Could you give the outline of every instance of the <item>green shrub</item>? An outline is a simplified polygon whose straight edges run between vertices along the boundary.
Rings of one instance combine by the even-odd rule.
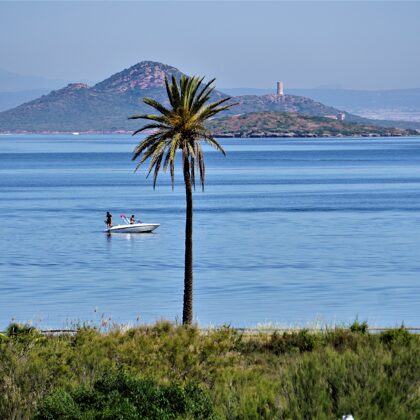
[[[63,390],[59,389],[53,393],[45,399],[38,413],[37,418],[46,420],[65,419],[77,419],[81,418],[81,412],[78,406],[70,394]]]
[[[327,332],[325,337],[326,343],[332,346],[335,350],[340,352],[348,350],[356,351],[360,344],[365,344],[366,338],[363,334],[355,333],[350,330],[342,328],[336,328],[335,330]]]
[[[17,323],[13,323],[8,326],[8,327],[6,331],[6,336],[15,338],[21,336],[34,335],[38,334],[38,331],[32,326],[19,324]]]
[[[357,318],[356,319],[350,327],[350,331],[354,333],[366,334],[368,331],[368,325],[367,321],[365,321],[361,323],[360,324]]]
[[[414,419],[420,411],[419,379],[420,363],[420,335],[410,333],[403,329],[386,331],[381,334],[362,333],[348,329],[270,334],[262,332],[253,336],[228,327],[209,330],[160,323],[126,330],[113,328],[105,333],[89,328],[80,328],[76,334],[43,335],[35,331],[29,333],[19,332],[0,340],[0,419],[31,419],[36,412],[39,418],[107,419],[154,418],[210,418],[216,414],[228,419],[291,418],[339,418],[349,412],[356,418],[379,418]]]
[[[137,419],[171,419],[184,418],[205,419],[214,418],[215,414],[210,400],[204,391],[196,385],[190,384],[183,386],[173,383],[166,385],[162,385],[151,379],[139,378],[121,371],[117,372],[108,371],[91,387],[81,386],[70,392],[60,389],[55,391],[43,401],[36,416],[37,420],[62,419],[120,419],[124,420]]]
[[[302,362],[293,366],[287,371],[288,379],[285,383],[284,392],[287,402],[281,418],[335,419],[340,418],[344,414],[352,413],[355,419],[411,419],[418,418],[420,403],[418,375],[419,369],[419,354],[418,347],[409,349],[398,348],[392,359],[379,347],[373,349],[369,347],[365,347],[356,352],[350,351],[336,352],[331,348],[327,348],[321,352],[305,353],[302,357]],[[414,369],[414,373],[407,369],[409,365]],[[407,366],[402,371],[402,366]]]
[[[298,332],[278,334],[277,331],[273,333],[270,340],[267,345],[267,348],[272,352],[277,355],[296,351],[301,353],[306,352],[311,352],[316,347],[317,339],[315,335],[311,334],[305,329]]]
[[[385,331],[380,334],[380,338],[383,343],[387,345],[399,344],[404,345],[409,344],[413,336],[413,335],[409,333],[409,331],[402,326],[403,327],[401,327],[397,329],[390,329]]]

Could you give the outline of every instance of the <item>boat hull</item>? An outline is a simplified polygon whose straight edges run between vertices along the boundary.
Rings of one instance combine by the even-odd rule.
[[[161,225],[159,224],[151,224],[141,223],[137,223],[135,224],[121,225],[117,225],[110,228],[106,230],[106,232],[111,233],[148,233],[153,231]]]

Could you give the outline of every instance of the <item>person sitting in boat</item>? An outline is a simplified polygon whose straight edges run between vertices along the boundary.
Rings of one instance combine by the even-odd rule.
[[[135,224],[136,223],[135,218],[135,216],[133,215],[131,215],[130,220],[130,224]]]
[[[105,222],[108,228],[111,228],[112,226],[112,214],[109,212],[106,213],[106,218]]]

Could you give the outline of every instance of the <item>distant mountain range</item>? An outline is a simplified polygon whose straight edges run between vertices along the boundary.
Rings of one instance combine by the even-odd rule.
[[[22,75],[0,68],[0,92],[12,92],[34,90],[49,90],[57,88],[61,86],[65,83],[63,80],[48,79],[43,77],[28,75]]]
[[[91,87],[82,83],[74,83],[11,109],[0,113],[0,132],[65,132],[80,131],[111,132],[132,130],[140,125],[139,121],[128,121],[127,117],[137,113],[150,112],[150,108],[142,102],[142,97],[149,96],[163,103],[167,102],[163,79],[174,75],[178,78],[183,74],[177,68],[157,62],[143,61],[110,77]],[[278,112],[291,112],[311,116],[336,117],[341,113],[338,109],[304,97],[292,95],[279,96],[271,94],[262,96],[254,95],[237,96],[233,99],[240,104],[226,112],[225,116],[267,111]],[[345,120],[367,124],[378,123],[346,113]],[[226,97],[226,93],[214,91],[213,100]],[[396,122],[379,122],[383,125],[392,126]]]

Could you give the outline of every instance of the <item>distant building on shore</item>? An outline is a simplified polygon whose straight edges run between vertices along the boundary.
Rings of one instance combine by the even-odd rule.
[[[335,120],[344,121],[346,116],[347,115],[343,112],[341,112],[337,115],[324,115],[324,118],[327,118]]]
[[[280,96],[284,96],[284,94],[283,81],[278,81],[277,84],[277,95]]]

